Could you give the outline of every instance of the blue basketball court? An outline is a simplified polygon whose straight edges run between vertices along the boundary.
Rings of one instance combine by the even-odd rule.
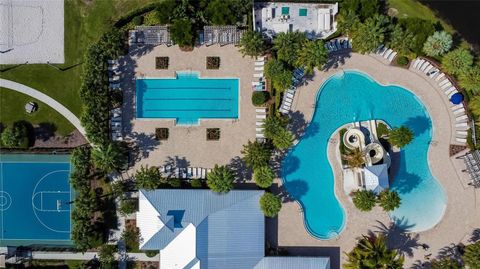
[[[0,245],[60,244],[71,244],[71,210],[72,192],[69,180],[70,170],[70,161],[68,155],[47,155],[1,154],[0,162]]]

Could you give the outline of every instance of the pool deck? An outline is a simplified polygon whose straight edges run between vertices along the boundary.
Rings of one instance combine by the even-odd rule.
[[[437,88],[433,82],[416,73],[400,67],[389,66],[374,56],[352,53],[329,67],[325,72],[316,72],[312,81],[308,81],[308,85],[299,88],[295,97],[292,110],[296,115],[304,118],[307,123],[312,119],[317,92],[323,82],[333,74],[342,70],[358,70],[366,73],[382,84],[391,84],[398,85],[410,90],[419,97],[426,107],[432,120],[434,131],[428,154],[428,159],[432,173],[440,182],[445,190],[447,197],[447,207],[443,219],[433,228],[427,231],[419,233],[413,233],[407,238],[400,232],[390,227],[390,221],[387,215],[378,208],[366,213],[357,210],[343,191],[342,174],[336,151],[338,137],[334,137],[327,150],[329,159],[334,169],[335,181],[335,192],[346,212],[346,226],[338,238],[326,241],[317,240],[310,235],[304,227],[303,218],[299,205],[295,202],[284,203],[276,224],[278,228],[272,240],[277,242],[279,246],[286,247],[296,254],[305,254],[305,249],[312,254],[312,247],[339,247],[342,264],[345,258],[344,252],[350,251],[356,243],[353,239],[372,231],[384,230],[383,225],[391,232],[395,247],[400,249],[406,256],[405,266],[411,266],[424,259],[424,255],[432,253],[432,258],[436,257],[440,250],[445,250],[453,243],[468,242],[473,230],[480,226],[480,198],[480,190],[476,190],[472,187],[467,185],[468,175],[461,171],[465,168],[461,159],[455,157],[449,157],[449,144],[455,144],[454,131],[455,119],[451,117],[449,101]],[[422,249],[421,244],[426,244],[430,247],[427,251]],[[319,253],[325,253],[322,249]]]
[[[252,90],[251,86],[254,70],[254,60],[248,57],[243,57],[233,45],[223,46],[213,45],[209,47],[203,46],[190,52],[183,52],[176,46],[157,46],[153,48],[146,48],[142,51],[132,52],[125,58],[126,66],[134,66],[133,70],[127,71],[125,82],[123,111],[126,140],[135,143],[138,148],[138,155],[131,173],[142,165],[157,166],[167,164],[177,165],[181,167],[191,166],[195,167],[212,168],[216,164],[222,165],[236,163],[233,159],[241,155],[242,145],[255,138],[255,108],[252,104],[251,99]],[[173,120],[165,120],[135,119],[135,84],[134,77],[159,78],[174,77],[176,71],[198,71],[201,78],[239,78],[239,119],[207,120],[200,120],[199,126],[176,126]],[[221,62],[219,70],[206,70],[206,56],[219,56]],[[221,136],[220,141],[206,141],[206,128],[220,128]],[[155,70],[155,58],[159,56],[169,56],[169,68],[165,70]],[[160,127],[169,128],[169,139],[165,141],[155,141],[155,129]]]

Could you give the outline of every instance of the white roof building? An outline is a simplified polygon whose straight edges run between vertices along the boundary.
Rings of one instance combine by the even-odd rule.
[[[265,257],[265,218],[259,207],[259,201],[264,192],[260,191],[233,190],[226,194],[218,194],[208,190],[164,189],[148,191],[139,190],[139,210],[137,214],[137,224],[141,237],[140,250],[160,250],[160,268],[177,269],[222,269],[226,268],[245,269],[330,269],[330,257]]]
[[[325,38],[334,33],[337,25],[335,17],[338,12],[338,3],[330,4],[306,3],[293,3],[271,2],[259,2],[254,3],[253,18],[255,30],[264,33],[267,37],[272,37],[281,32],[292,32],[297,31],[306,33],[308,38],[312,39]]]
[[[388,167],[387,164],[378,164],[380,165],[366,166],[364,169],[364,174],[365,188],[378,194],[389,187]]]

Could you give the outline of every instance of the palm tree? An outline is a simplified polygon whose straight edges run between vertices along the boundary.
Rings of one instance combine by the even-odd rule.
[[[365,190],[360,190],[353,192],[353,198],[352,200],[356,208],[357,208],[362,211],[367,212],[372,210],[376,203],[376,198],[375,194],[371,191]]]
[[[241,47],[239,51],[244,55],[242,56],[248,55],[254,57],[261,55],[264,51],[265,48],[263,39],[260,33],[255,31],[250,30],[244,33],[240,41],[240,47]]]
[[[296,61],[295,66],[305,66],[305,72],[308,74],[312,74],[315,67],[319,69],[325,64],[328,58],[328,52],[324,45],[324,42],[321,40],[314,41],[305,41],[302,48],[299,50]]]
[[[281,129],[275,135],[272,140],[274,147],[280,150],[284,150],[289,148],[293,145],[294,137],[293,133],[286,129]]]
[[[339,15],[337,20],[338,26],[338,30],[343,33],[344,33],[348,36],[350,36],[353,31],[360,21],[360,20],[358,16],[355,12],[354,10],[348,9],[342,9]]]
[[[393,128],[393,129],[389,131],[389,142],[393,145],[399,147],[397,148],[401,148],[409,144],[413,139],[413,133],[409,128],[405,126],[402,126],[398,128]]]
[[[241,152],[244,156],[242,158],[248,167],[252,168],[256,168],[268,165],[271,157],[271,150],[263,143],[256,141],[252,142],[248,140],[248,143],[243,146],[243,150]]]
[[[215,192],[220,193],[226,193],[230,191],[233,187],[234,175],[232,171],[228,168],[225,166],[221,166],[215,165],[215,167],[208,173],[207,178],[207,184],[210,189]]]
[[[265,216],[270,217],[275,217],[281,209],[282,206],[281,199],[277,196],[269,192],[265,192],[261,198],[260,199],[259,203],[262,210],[263,211]]]
[[[117,143],[111,142],[105,146],[103,145],[94,149],[92,152],[92,158],[93,162],[97,168],[105,172],[106,173],[110,173],[119,169],[125,164],[126,158],[125,154],[120,146]]]
[[[268,166],[265,166],[254,169],[254,180],[257,185],[261,188],[266,188],[270,187],[273,182],[275,175],[272,169]]]
[[[162,178],[159,169],[156,167],[150,167],[146,166],[146,167],[141,166],[140,170],[137,171],[135,175],[135,184],[138,189],[142,189],[151,190],[156,189],[160,185]]]
[[[474,94],[478,94],[480,91],[480,64],[479,64],[467,70],[459,75],[459,84],[464,88],[469,91],[473,92]]]
[[[344,155],[343,158],[347,163],[348,166],[354,170],[358,168],[362,168],[365,163],[365,158],[363,152],[362,152],[357,148],[356,147],[353,151],[349,151],[348,154]]]
[[[348,260],[344,267],[348,269],[357,269],[361,268],[370,269],[368,268],[377,269],[381,268],[390,269],[401,269],[404,261],[404,257],[398,254],[397,250],[391,249],[388,248],[385,235],[380,234],[371,234],[367,236],[363,235],[361,239],[358,242],[355,248],[350,253],[346,253]]]
[[[392,31],[390,44],[392,48],[393,48],[401,54],[406,55],[408,55],[414,47],[416,38],[414,34],[409,31],[403,29],[401,25],[396,25],[393,31]]]
[[[454,75],[458,75],[463,73],[470,68],[473,63],[474,58],[470,51],[464,48],[458,48],[452,51],[451,51],[444,55],[442,59],[442,67],[449,73]]]
[[[392,211],[399,207],[401,204],[401,199],[399,195],[396,191],[387,190],[383,190],[380,194],[378,198],[379,203],[382,208],[386,211]]]
[[[366,19],[365,22],[358,25],[352,35],[353,42],[357,50],[362,53],[368,53],[376,49],[380,44],[384,43],[385,37],[389,29],[389,20],[386,16],[382,15],[376,15]]]
[[[277,52],[277,58],[282,61],[283,61],[293,67],[296,62],[297,54],[306,38],[306,34],[299,32],[292,32],[284,33],[282,32],[276,36],[273,42],[274,44],[274,48]]]

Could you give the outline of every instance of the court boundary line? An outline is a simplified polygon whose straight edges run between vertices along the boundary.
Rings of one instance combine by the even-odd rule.
[[[35,209],[34,203],[33,201],[34,195],[36,192],[37,194],[36,189],[42,180],[48,176],[54,173],[61,172],[68,172],[70,175],[70,169],[68,170],[58,170],[52,171],[46,174],[41,178],[38,180],[33,190],[32,197],[32,206],[33,210],[32,210],[39,223],[43,225],[45,228],[54,232],[61,233],[71,233],[71,225],[69,225],[68,231],[62,231],[54,229],[53,229],[40,220]],[[69,216],[70,222],[71,224],[71,213]]]
[[[70,193],[70,191],[38,191],[40,192],[35,192],[32,197],[32,200],[38,195],[40,195],[41,204],[40,206],[41,208],[36,207],[34,203],[32,201],[32,205],[35,210],[42,212],[64,212],[71,211],[70,209],[66,210],[61,210],[43,209],[43,194],[46,193],[54,194],[70,194]],[[69,195],[69,197],[70,199],[70,195]]]

